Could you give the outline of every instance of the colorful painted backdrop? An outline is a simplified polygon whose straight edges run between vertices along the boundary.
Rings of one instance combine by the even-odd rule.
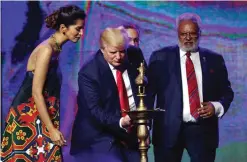
[[[176,2],[132,1],[127,2],[123,1],[115,2],[100,1],[86,2],[72,1],[74,2],[64,1],[16,2],[1,2],[1,61],[2,91],[1,101],[2,114],[1,125],[5,118],[12,100],[18,89],[24,77],[27,59],[30,53],[37,43],[47,38],[52,31],[47,29],[44,25],[43,21],[45,16],[61,6],[68,4],[76,4],[85,10],[87,14],[87,22],[85,28],[85,35],[77,44],[69,43],[64,46],[60,59],[60,64],[63,76],[63,85],[61,95],[61,129],[65,136],[69,144],[72,124],[76,110],[76,97],[78,88],[77,81],[77,74],[80,68],[87,58],[99,48],[98,41],[99,35],[102,30],[109,26],[118,26],[124,23],[134,23],[140,27],[141,40],[140,45],[147,61],[154,50],[177,43],[175,20],[177,16],[185,12],[194,12],[201,16],[203,24],[202,33],[201,46],[208,48],[222,54],[225,59],[233,89],[235,93],[235,98],[228,113],[220,121],[220,146],[217,152],[216,162],[242,162],[247,161],[247,100],[247,11],[247,2],[196,2],[192,1],[188,2]],[[69,145],[63,148],[65,162],[74,160],[69,154]],[[153,161],[152,147],[149,152],[149,157],[151,162]],[[188,162],[188,156],[185,152],[182,162]]]

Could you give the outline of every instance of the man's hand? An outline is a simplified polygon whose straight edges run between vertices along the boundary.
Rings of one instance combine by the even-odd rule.
[[[215,115],[215,109],[212,103],[210,102],[202,102],[202,107],[198,109],[198,114],[199,112],[200,117],[204,118],[208,118],[214,115]]]
[[[131,120],[129,116],[130,115],[125,115],[127,116],[122,117],[121,121],[121,125],[123,128],[127,128],[127,127],[131,126]]]

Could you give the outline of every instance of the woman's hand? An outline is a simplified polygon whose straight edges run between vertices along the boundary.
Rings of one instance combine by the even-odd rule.
[[[53,143],[59,146],[64,146],[66,142],[66,141],[63,136],[62,134],[58,129],[54,128],[50,130],[49,133],[50,133],[50,137]]]

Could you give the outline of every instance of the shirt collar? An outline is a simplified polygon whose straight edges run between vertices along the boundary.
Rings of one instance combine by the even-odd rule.
[[[117,69],[114,67],[109,63],[108,64],[109,66],[112,71]]]
[[[184,55],[185,57],[187,52],[182,50],[183,49],[179,49],[180,53],[180,58],[184,57]],[[198,50],[197,52],[190,52],[192,57],[193,54],[194,55],[199,54]]]
[[[186,54],[186,52],[180,49],[179,48],[180,52],[180,58],[184,57]]]

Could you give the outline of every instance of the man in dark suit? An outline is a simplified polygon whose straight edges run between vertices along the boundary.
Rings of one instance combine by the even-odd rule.
[[[133,24],[123,24],[123,25],[118,27],[118,29],[122,29],[126,30],[127,36],[128,34],[129,41],[129,45],[130,47],[133,46],[138,47],[137,49],[141,51],[137,52],[131,51],[136,48],[127,48],[130,50],[130,51],[128,55],[129,60],[132,60],[132,64],[135,66],[139,67],[140,66],[139,62],[140,60],[144,62],[145,68],[147,68],[147,64],[142,53],[141,49],[139,48],[140,36],[140,32],[137,26]]]
[[[138,141],[135,129],[129,129],[131,126],[131,120],[129,116],[121,111],[126,110],[135,110],[138,103],[137,94],[137,87],[134,81],[138,74],[135,65],[133,65],[134,60],[129,61],[125,51],[128,50],[128,54],[138,54],[139,50],[134,47],[129,47],[127,50],[128,39],[126,31],[114,28],[107,28],[102,33],[100,37],[100,50],[94,55],[92,59],[83,66],[80,71],[78,80],[79,84],[78,101],[78,110],[73,127],[72,134],[71,148],[70,153],[75,157],[76,161],[95,162],[107,161],[114,162],[140,162],[140,157],[138,149]]]
[[[152,99],[151,106],[153,106],[155,96],[157,96],[157,106],[166,111],[157,115],[153,122],[153,139],[155,162],[180,162],[182,157],[184,148],[187,150],[192,162],[213,162],[215,159],[215,154],[219,139],[218,130],[218,118],[221,118],[227,111],[233,99],[234,94],[229,81],[226,67],[222,56],[216,53],[206,49],[198,47],[200,35],[201,35],[200,26],[200,18],[197,14],[186,13],[179,16],[177,20],[177,26],[179,45],[163,48],[152,53],[148,68],[148,74],[149,84],[147,88],[148,92]]]

